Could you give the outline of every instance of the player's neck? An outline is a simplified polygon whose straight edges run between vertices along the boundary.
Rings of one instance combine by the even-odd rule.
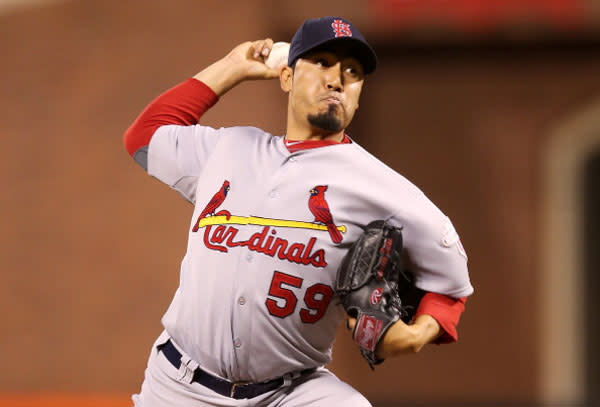
[[[313,141],[327,140],[339,142],[343,141],[345,133],[345,129],[343,129],[338,132],[333,133],[324,131],[320,129],[312,127],[302,127],[296,126],[289,122],[288,121],[286,136],[285,135],[286,140],[294,141],[298,141],[315,140]]]

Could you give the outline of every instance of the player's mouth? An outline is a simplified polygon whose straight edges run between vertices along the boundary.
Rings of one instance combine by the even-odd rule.
[[[327,96],[321,99],[321,101],[323,101],[327,103],[334,104],[338,105],[342,103],[340,98],[339,98],[335,96]]]

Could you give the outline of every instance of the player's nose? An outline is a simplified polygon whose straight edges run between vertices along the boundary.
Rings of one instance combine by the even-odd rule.
[[[342,63],[338,62],[328,68],[326,72],[326,85],[328,90],[336,91],[339,92],[343,91],[343,78],[341,64]]]

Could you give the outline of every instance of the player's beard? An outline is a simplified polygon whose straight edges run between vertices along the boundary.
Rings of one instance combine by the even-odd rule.
[[[309,114],[307,117],[308,121],[311,125],[324,131],[329,132],[335,133],[340,131],[343,129],[341,121],[337,115],[337,111],[338,105],[334,104],[329,104],[327,111],[314,114]]]

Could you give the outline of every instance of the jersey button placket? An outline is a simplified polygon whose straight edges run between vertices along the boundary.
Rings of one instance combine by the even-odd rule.
[[[232,333],[230,345],[233,356],[232,369],[237,371],[244,372],[248,372],[248,365],[247,344],[242,348],[242,339],[246,338],[251,329],[252,321],[250,315],[252,311],[248,298],[246,298],[254,288],[254,283],[252,279],[252,267],[255,261],[254,254],[244,249],[240,249],[237,267],[238,272],[236,279],[238,290],[231,298],[233,303],[232,316]],[[240,287],[244,287],[243,291]]]

